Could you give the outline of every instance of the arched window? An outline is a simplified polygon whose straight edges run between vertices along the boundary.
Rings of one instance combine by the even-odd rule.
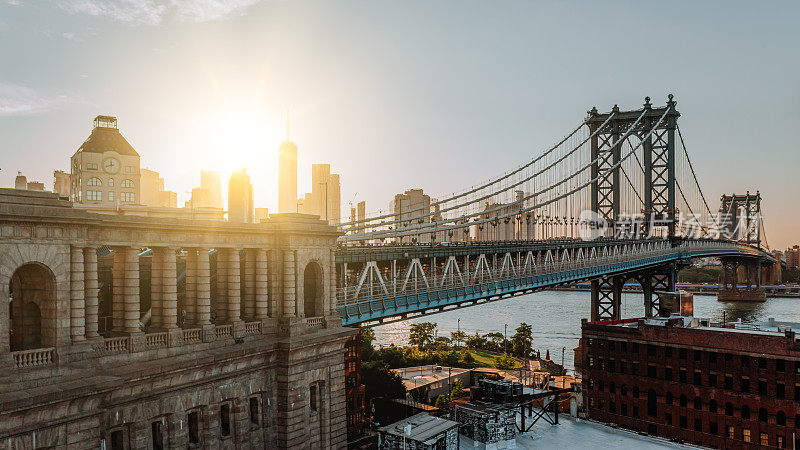
[[[776,415],[776,419],[777,425],[784,426],[786,425],[786,416],[784,412],[783,411],[779,411]]]
[[[108,185],[109,187],[113,187],[114,185],[114,180],[113,178],[109,178],[108,181]]]
[[[694,409],[699,410],[703,409],[702,408],[702,401],[700,397],[695,397],[694,402]]]
[[[310,262],[305,268],[303,277],[304,297],[304,313],[306,317],[315,317],[323,314],[322,308],[323,288],[323,277],[322,270],[317,262]]]
[[[126,179],[122,181],[121,186],[124,188],[132,188],[134,187],[134,183],[133,181],[129,179]]]
[[[52,315],[55,310],[55,278],[52,272],[45,266],[35,263],[29,263],[21,266],[12,275],[10,285],[10,347],[11,351],[29,350],[53,345],[52,337],[47,334],[43,333],[43,325],[54,325],[54,319]],[[44,317],[43,312],[50,314]]]
[[[768,418],[768,414],[766,409],[764,408],[759,408],[758,413],[758,418],[760,422],[767,422]]]
[[[652,388],[648,392],[648,396],[647,405],[648,415],[652,417],[657,417],[657,397],[656,393]]]
[[[87,180],[87,186],[102,186],[102,183],[100,179],[96,177],[92,177]]]

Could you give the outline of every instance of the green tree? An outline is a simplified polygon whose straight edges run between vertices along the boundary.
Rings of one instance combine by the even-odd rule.
[[[404,350],[393,345],[389,346],[375,351],[374,360],[384,361],[390,368],[398,368],[407,366],[407,358]]]
[[[487,341],[484,336],[480,336],[477,331],[476,333],[465,338],[465,343],[468,348],[475,349],[485,349]]]
[[[487,341],[487,350],[494,351],[502,351],[504,346],[505,339],[503,334],[498,332],[493,332],[491,333],[487,333],[484,337]]]
[[[440,414],[445,412],[446,406],[448,402],[448,401],[447,397],[443,394],[438,396],[434,404],[435,408],[439,409]]]
[[[464,344],[466,337],[466,333],[462,331],[458,330],[460,331],[451,332],[451,340],[454,345],[464,345]]]
[[[531,356],[533,339],[532,334],[532,326],[526,323],[521,323],[519,327],[515,329],[516,333],[511,337],[512,348],[512,352],[515,356],[522,357],[527,357]]]
[[[469,367],[473,367],[475,360],[471,353],[469,351],[465,351],[462,357],[462,361],[465,366]]]
[[[403,398],[406,394],[406,389],[402,381],[402,377],[398,374],[390,370],[389,366],[385,362],[376,360],[363,363],[362,368],[362,379],[364,383],[367,403],[372,399],[379,397],[390,399]]]
[[[499,369],[513,369],[516,364],[516,360],[511,356],[506,354],[502,354],[495,359],[495,367]]]
[[[451,390],[450,397],[454,399],[460,398],[461,397],[465,395],[465,393],[463,389],[463,385],[460,379],[456,379],[456,380]]]
[[[372,359],[375,353],[374,345],[372,344],[375,339],[375,334],[373,329],[368,327],[364,327],[359,329],[360,334],[361,338],[361,357],[363,361],[367,361]]]
[[[433,344],[435,332],[437,325],[436,323],[426,322],[414,323],[410,325],[409,341],[409,345],[416,346],[421,350],[429,348]]]

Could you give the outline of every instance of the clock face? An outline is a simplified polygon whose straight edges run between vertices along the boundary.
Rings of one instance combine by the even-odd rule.
[[[102,167],[105,172],[111,174],[116,174],[120,169],[120,164],[118,160],[112,157],[103,160]]]

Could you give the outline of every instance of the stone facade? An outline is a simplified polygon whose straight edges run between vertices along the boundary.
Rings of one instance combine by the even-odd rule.
[[[0,189],[0,293],[11,300],[0,305],[0,449],[55,448],[153,449],[167,448],[345,448],[346,437],[344,345],[356,331],[343,328],[335,309],[334,255],[337,231],[316,218],[294,214],[278,215],[258,225],[93,214],[76,208],[54,194]],[[112,296],[98,298],[97,248],[113,249]],[[98,335],[98,311],[111,311],[109,331]],[[149,271],[140,271],[139,257],[144,250],[153,253]],[[178,289],[178,260],[186,260],[185,288]],[[142,311],[141,286],[149,290],[150,310]],[[211,322],[212,303],[224,310]],[[208,254],[224,262],[213,268]],[[217,289],[211,292],[211,278],[215,278]]]

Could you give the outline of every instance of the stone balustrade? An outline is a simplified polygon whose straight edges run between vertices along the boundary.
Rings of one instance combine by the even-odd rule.
[[[306,324],[309,328],[319,328],[324,327],[325,324],[324,317],[312,317],[310,318],[305,318]]]
[[[154,348],[167,347],[167,338],[168,334],[165,332],[160,332],[158,333],[153,333],[145,335],[145,344],[148,349]]]
[[[255,321],[257,322],[246,322],[245,325],[245,334],[250,335],[261,334],[262,330],[260,321]]]
[[[219,338],[224,337],[232,337],[233,335],[233,325],[229,324],[224,324],[226,325],[219,325],[215,327],[216,332],[216,336]]]
[[[183,329],[183,341],[189,343],[201,342],[202,338],[202,329]]]
[[[40,348],[38,349],[26,350],[14,352],[12,353],[16,368],[23,368],[48,365],[55,361],[55,348]]]
[[[104,339],[104,347],[106,352],[113,353],[125,352],[130,350],[130,337],[113,337]]]

